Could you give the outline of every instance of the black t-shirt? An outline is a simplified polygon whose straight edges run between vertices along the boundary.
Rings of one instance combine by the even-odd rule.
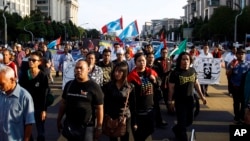
[[[104,85],[103,89],[104,95],[104,112],[113,118],[117,118],[122,114],[124,110],[123,109],[125,105],[128,94],[129,94],[129,97],[127,105],[127,110],[123,113],[128,117],[130,117],[130,109],[132,113],[135,111],[135,94],[133,88],[134,88],[133,84],[129,84],[123,85],[119,90],[117,87],[114,81],[111,81]]]
[[[99,85],[95,83],[95,82],[91,80],[84,82],[79,82],[75,80],[71,81],[67,83],[63,92],[62,98],[66,100],[66,118],[70,123],[81,124],[85,124],[89,122],[91,118],[92,114],[95,105],[102,105],[103,101],[104,95]]]
[[[141,80],[142,84],[140,85],[137,84],[132,81],[135,87],[136,103],[136,108],[138,112],[141,111],[147,110],[153,108],[153,104],[154,104],[153,100],[154,92],[154,86],[150,79],[149,80],[149,76],[147,76],[145,71],[143,72],[137,72]]]
[[[28,91],[31,95],[33,99],[34,103],[35,110],[46,110],[45,102],[46,100],[46,95],[49,88],[48,79],[47,75],[42,71],[41,70],[35,78],[32,78],[30,72],[30,70],[26,70],[28,71],[23,72],[19,80],[19,84]]]
[[[188,96],[193,96],[193,90],[195,82],[197,78],[195,69],[191,67],[187,70],[177,69],[177,68],[170,74],[169,83],[173,83],[175,84],[174,93],[174,98],[177,99],[182,99]]]

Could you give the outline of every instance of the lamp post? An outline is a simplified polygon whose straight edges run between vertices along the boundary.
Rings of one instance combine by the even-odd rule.
[[[26,29],[26,27],[32,24],[44,22],[45,21],[35,21],[33,22],[32,22],[24,26],[24,30],[29,33],[31,34],[31,40],[33,44],[33,39],[34,37],[32,32]]]
[[[82,23],[84,24],[80,24],[79,27],[84,26],[82,25],[90,24],[88,23]],[[87,33],[84,29],[85,33],[84,31],[85,35],[85,39],[87,37]],[[81,39],[81,33],[80,35],[80,41]]]
[[[4,6],[3,15],[2,15],[4,19],[4,27],[5,25],[4,30],[5,28],[4,33],[4,43],[6,46],[7,42],[7,23],[5,15],[5,12],[8,7],[8,5],[6,5]]]
[[[239,14],[236,15],[235,20],[234,34],[234,42],[237,42],[237,20],[240,15],[242,15],[243,11],[243,9],[236,3],[234,4],[241,10]]]

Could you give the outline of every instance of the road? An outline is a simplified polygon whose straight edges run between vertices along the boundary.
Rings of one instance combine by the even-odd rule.
[[[220,83],[221,84],[217,85],[209,86],[208,91],[209,97],[207,97],[207,101],[208,101],[207,105],[201,105],[201,109],[200,113],[196,118],[192,126],[188,127],[188,133],[190,137],[192,129],[195,129],[196,141],[229,141],[229,125],[233,123],[233,116],[232,99],[227,93],[227,81],[225,75],[225,70],[222,68]],[[65,139],[57,132],[56,123],[57,114],[62,92],[61,87],[61,78],[55,78],[55,83],[51,86],[53,93],[55,96],[55,101],[52,106],[48,107],[48,114],[46,122],[46,141],[65,141]],[[153,141],[167,141],[167,139],[174,141],[174,135],[172,132],[171,127],[176,123],[175,116],[171,116],[167,114],[165,106],[163,102],[161,104],[162,114],[163,118],[170,124],[164,129],[158,129],[157,127],[152,137]],[[102,136],[101,141],[107,141],[107,137]]]

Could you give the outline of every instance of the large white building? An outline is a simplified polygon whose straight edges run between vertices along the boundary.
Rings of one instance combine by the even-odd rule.
[[[6,12],[13,13],[17,13],[21,16],[24,17],[30,15],[30,1],[32,0],[0,0],[0,9],[3,10],[5,6],[7,7],[8,5],[8,8],[6,8]]]
[[[78,0],[0,0],[0,9],[2,10],[7,6],[6,12],[13,13],[17,13],[21,16],[23,17],[28,16],[30,15],[30,11],[39,8],[45,15],[50,16],[52,20],[54,20],[58,22],[66,22],[70,20],[75,24],[78,25],[78,9],[79,7]]]
[[[75,24],[77,25],[78,23],[78,6],[79,8],[78,0],[30,0],[31,4],[31,10],[39,9],[46,15],[51,17],[51,21],[52,20],[63,22],[66,22],[70,20]]]
[[[214,12],[214,10],[220,6],[227,6],[232,8],[233,9],[238,9],[237,5],[235,4],[242,5],[241,1],[242,3],[243,1],[243,5],[248,5],[250,4],[250,0],[187,0],[187,4],[183,7],[184,11],[184,14],[183,21],[185,21],[189,23],[194,17],[202,17],[203,20],[206,16],[209,20]]]

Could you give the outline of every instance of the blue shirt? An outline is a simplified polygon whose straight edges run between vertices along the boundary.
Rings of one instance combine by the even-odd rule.
[[[244,61],[240,63],[235,66],[232,70],[231,81],[234,86],[240,86],[241,81],[242,77],[243,74],[247,72],[250,68],[250,64],[246,61]]]
[[[24,130],[25,125],[35,123],[34,112],[34,106],[32,98],[30,94],[23,88],[18,84],[17,84],[14,90],[11,94],[7,95],[1,91],[0,92],[0,141],[23,141],[24,137]]]

